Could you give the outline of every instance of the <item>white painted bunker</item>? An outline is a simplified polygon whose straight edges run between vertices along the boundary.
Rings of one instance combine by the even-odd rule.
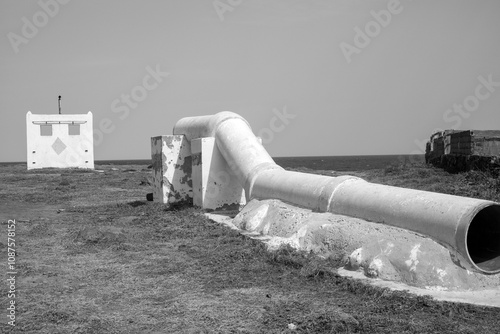
[[[28,110],[26,117],[27,147],[27,169],[50,168],[48,167],[61,168],[83,168],[94,169],[93,129],[92,126],[93,121],[93,117],[90,111],[86,114],[33,114]]]

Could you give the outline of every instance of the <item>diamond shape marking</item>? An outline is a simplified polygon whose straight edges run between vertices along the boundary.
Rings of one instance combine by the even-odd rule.
[[[59,137],[54,141],[54,142],[52,145],[53,150],[59,155],[65,150],[67,146],[62,142]]]

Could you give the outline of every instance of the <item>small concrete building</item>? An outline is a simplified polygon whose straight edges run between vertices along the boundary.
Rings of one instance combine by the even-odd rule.
[[[90,111],[86,114],[33,114],[28,110],[26,117],[27,143],[27,168],[30,169],[54,167],[57,168],[94,168],[93,127],[93,116]]]

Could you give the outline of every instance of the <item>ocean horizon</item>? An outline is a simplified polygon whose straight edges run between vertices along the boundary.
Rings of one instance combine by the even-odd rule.
[[[395,164],[413,162],[425,162],[424,155],[395,154],[393,155],[361,155],[339,156],[314,156],[282,157],[272,157],[277,164],[284,168],[306,168],[314,170],[356,171],[360,171],[374,169],[380,169]],[[119,159],[115,160],[95,160],[94,165],[151,165],[151,159]],[[22,162],[0,162],[0,166],[4,165],[21,164],[26,164],[26,161]]]

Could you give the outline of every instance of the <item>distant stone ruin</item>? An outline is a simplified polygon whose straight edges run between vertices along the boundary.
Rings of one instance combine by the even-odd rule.
[[[432,135],[427,143],[425,157],[426,162],[435,166],[443,168],[451,172],[459,172],[471,170],[496,171],[500,171],[500,130],[446,130],[441,132],[437,132]]]

